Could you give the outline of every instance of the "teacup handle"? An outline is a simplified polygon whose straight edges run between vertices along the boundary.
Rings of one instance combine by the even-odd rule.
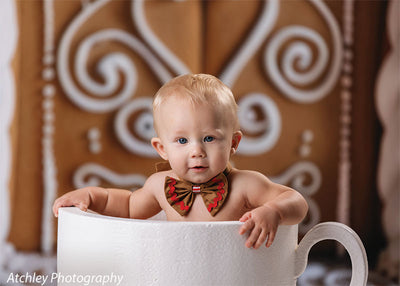
[[[324,222],[326,223],[321,223],[315,226],[309,231],[307,233],[300,242],[296,251],[295,268],[295,277],[298,278],[305,270],[307,263],[309,251],[313,245],[323,240],[335,240],[341,243],[349,253],[352,266],[352,274],[350,286],[355,286],[366,285],[368,277],[368,264],[366,252],[362,243],[358,235],[349,227],[343,224],[335,222]]]

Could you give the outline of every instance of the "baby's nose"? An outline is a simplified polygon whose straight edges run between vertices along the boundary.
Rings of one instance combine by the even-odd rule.
[[[205,150],[204,149],[202,145],[203,144],[197,143],[195,143],[191,151],[191,157],[193,158],[197,157],[201,157],[202,158],[206,156]]]

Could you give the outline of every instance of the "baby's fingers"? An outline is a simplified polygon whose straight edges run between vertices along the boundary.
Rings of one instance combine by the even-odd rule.
[[[268,234],[268,232],[264,230],[262,230],[254,246],[255,249],[257,249],[264,243],[267,238]]]
[[[245,244],[246,246],[246,247],[250,248],[252,247],[256,248],[256,243],[257,243],[259,238],[262,231],[262,229],[260,228],[255,227],[251,232]]]
[[[53,213],[55,217],[58,217],[58,210],[61,206],[62,208],[62,201],[61,203],[60,199],[58,199],[54,202],[53,207]]]
[[[77,207],[83,211],[85,211],[86,212],[88,208],[88,204],[79,200],[74,200],[74,199],[67,196],[65,197],[61,197],[56,200],[53,205],[53,212],[56,217],[58,217],[58,212],[59,208],[64,207],[76,206]]]
[[[270,247],[272,244],[275,238],[276,231],[270,231],[268,234],[268,239],[265,245],[266,247]]]
[[[87,205],[83,203],[79,203],[77,206],[79,209],[86,212],[88,210],[88,206]]]
[[[241,222],[245,222],[247,221],[252,217],[251,212],[247,212],[238,220]]]
[[[241,226],[241,227],[239,231],[240,236],[241,235],[254,228],[255,224],[253,220],[249,219]],[[243,219],[239,220],[242,221],[242,220]]]

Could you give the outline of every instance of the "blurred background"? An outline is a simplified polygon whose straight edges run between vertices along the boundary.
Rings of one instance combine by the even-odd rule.
[[[395,285],[399,284],[400,195],[400,100],[399,1],[292,1],[220,0],[210,1],[135,0],[129,1],[91,0],[1,0],[0,5],[0,112],[0,284],[6,282],[10,272],[35,272],[50,273],[56,271],[57,221],[53,218],[51,207],[55,198],[70,190],[90,185],[136,190],[153,171],[159,159],[149,143],[154,134],[151,110],[152,97],[161,85],[177,75],[188,73],[209,73],[218,77],[232,89],[239,106],[239,117],[244,137],[232,163],[238,168],[260,171],[274,181],[290,186],[303,194],[310,206],[309,214],[299,228],[301,237],[318,222],[337,221],[353,228],[364,243],[369,261],[371,285]],[[349,257],[339,245],[321,241],[310,253],[311,264],[301,280],[302,285],[329,285],[349,282]]]

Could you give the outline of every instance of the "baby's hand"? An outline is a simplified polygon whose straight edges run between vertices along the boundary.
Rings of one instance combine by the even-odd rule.
[[[75,206],[79,208],[83,211],[87,211],[88,208],[90,204],[90,197],[88,193],[83,189],[79,189],[65,194],[57,199],[55,201],[53,205],[53,212],[56,217],[58,217],[58,209],[61,207],[66,207]]]
[[[258,249],[263,243],[267,238],[266,247],[270,247],[275,237],[275,235],[280,221],[280,217],[279,212],[267,205],[262,206],[245,213],[238,221],[245,222],[239,230],[239,234],[242,235],[248,231],[250,231],[249,236],[245,244],[248,248],[252,247]]]

